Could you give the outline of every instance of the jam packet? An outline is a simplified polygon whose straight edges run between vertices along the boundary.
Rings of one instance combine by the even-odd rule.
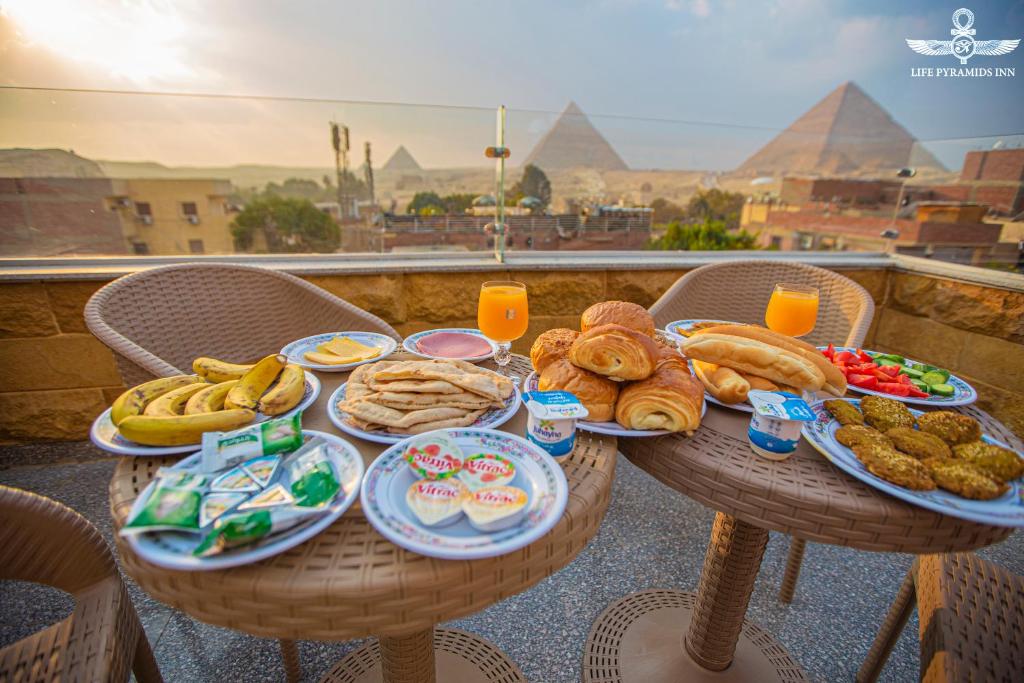
[[[193,555],[200,557],[214,556],[228,550],[253,543],[271,535],[319,517],[326,513],[326,508],[318,509],[286,507],[238,512],[225,515],[215,521],[211,530],[193,551]]]
[[[162,531],[166,530],[177,531],[198,532],[200,528],[199,512],[203,497],[202,493],[196,488],[178,488],[157,483],[149,497],[135,515],[130,518],[121,530],[122,536],[149,531]]]
[[[441,480],[453,477],[463,468],[463,454],[460,448],[447,433],[440,431],[435,431],[410,439],[403,455],[413,473],[418,479]]]
[[[329,444],[321,437],[315,437],[306,443],[302,448],[286,457],[283,465],[290,483],[290,494],[294,496],[295,504],[300,507],[315,507],[324,506],[332,501],[342,488],[328,453]]]
[[[462,470],[456,475],[472,492],[484,487],[501,486],[509,484],[514,480],[516,468],[513,462],[503,456],[492,453],[481,453],[472,455],[465,459]]]
[[[295,450],[302,445],[301,412],[288,417],[272,419],[261,423],[249,425],[230,432],[208,432],[203,434],[199,471],[204,472],[213,472],[238,465],[252,458]]]

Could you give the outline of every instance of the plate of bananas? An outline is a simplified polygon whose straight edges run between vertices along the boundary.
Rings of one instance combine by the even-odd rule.
[[[196,374],[158,378],[131,388],[123,393],[94,421],[90,431],[90,439],[101,449],[121,455],[154,456],[193,452],[201,442],[202,433],[228,431],[247,425],[304,410],[315,401],[322,388],[316,376],[289,362],[283,354],[272,354],[251,365],[234,364],[207,357],[196,358],[192,365]]]

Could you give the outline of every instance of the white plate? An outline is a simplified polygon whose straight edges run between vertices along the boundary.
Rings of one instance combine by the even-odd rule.
[[[328,443],[332,464],[342,488],[335,500],[330,504],[327,512],[313,520],[260,540],[255,543],[206,558],[194,557],[192,552],[202,539],[203,535],[171,532],[152,532],[124,536],[134,552],[144,559],[162,568],[194,571],[222,569],[254,563],[278,554],[304,542],[327,528],[350,507],[358,495],[364,470],[362,457],[354,446],[337,436],[313,430],[304,430],[304,436],[322,436]],[[128,516],[132,516],[146,503],[155,485],[152,481],[136,500]],[[176,464],[173,469],[186,469],[197,463],[200,454],[196,453]]]
[[[1001,497],[988,501],[970,500],[941,489],[930,491],[915,491],[898,486],[870,473],[851,450],[836,441],[835,434],[840,425],[824,407],[824,401],[817,401],[811,407],[816,416],[816,420],[805,424],[801,432],[809,443],[835,465],[849,474],[875,488],[905,501],[936,512],[983,524],[1013,527],[1024,527],[1024,482],[1020,479],[1009,482],[1010,490]],[[983,435],[983,441],[1007,448],[1004,444]],[[860,399],[844,399],[859,407]],[[922,411],[910,409],[915,416],[923,415]]]
[[[483,533],[473,528],[465,517],[450,526],[432,528],[422,525],[406,504],[406,491],[417,479],[403,458],[405,443],[398,443],[387,449],[371,464],[363,481],[361,496],[362,510],[371,524],[387,539],[399,546],[423,555],[445,559],[472,559],[499,556],[526,546],[545,535],[561,518],[567,502],[567,484],[563,470],[550,455],[521,437],[493,429],[458,428],[445,430],[462,449],[465,456],[483,452],[498,454],[512,461],[516,469],[511,485],[524,490],[528,494],[527,513],[517,525],[497,532]]]
[[[449,357],[430,355],[418,350],[416,343],[422,338],[428,335],[440,332],[463,333],[479,337],[488,343],[491,347],[491,351],[484,355],[478,356],[457,358],[456,360],[462,360],[470,362],[479,362],[491,358],[497,350],[497,345],[485,336],[479,329],[471,328],[442,328],[436,329],[428,330],[411,335],[403,340],[403,348],[407,351],[420,357],[441,360],[454,360]]]
[[[676,328],[680,327],[684,330],[688,331],[697,325],[703,323],[712,323],[724,325],[729,325],[744,324],[732,321],[709,319],[686,319],[672,322],[665,326],[664,330],[668,336],[678,339],[684,339],[687,337],[678,332]]]
[[[627,429],[615,421],[597,422],[578,420],[577,427],[583,430],[606,435],[630,437],[645,437],[658,436],[673,433],[668,430],[635,430]],[[539,391],[537,372],[532,371],[525,379],[523,384],[527,392]],[[703,401],[701,418],[707,413],[707,401]]]
[[[121,436],[110,418],[110,407],[95,419],[90,430],[90,439],[98,448],[121,455],[140,456],[159,456],[193,452],[200,444],[191,444],[175,446],[147,446],[133,442]],[[321,390],[321,383],[313,373],[305,372],[305,392],[303,398],[296,407],[284,414],[276,417],[285,417],[304,410],[316,400]],[[272,418],[257,412],[255,420],[251,424],[255,424]]]
[[[746,401],[735,404],[728,404],[719,400],[705,389],[705,400],[711,403],[725,408],[747,413],[752,415],[753,409],[750,403]],[[817,392],[803,392],[802,397],[806,402],[811,403],[817,400]],[[692,360],[688,359],[687,362],[693,374]]]
[[[854,392],[891,398],[907,404],[946,407],[952,407],[968,405],[977,401],[978,396],[976,390],[968,383],[954,375],[950,374],[947,383],[954,387],[955,392],[953,396],[948,397],[931,395],[927,398],[911,397],[906,397],[862,388],[849,384],[848,389]],[[856,352],[856,348],[836,346],[835,351],[845,351]],[[905,358],[905,365],[912,363],[926,365],[925,363]],[[817,347],[823,351],[828,347]],[[866,349],[862,349],[867,353],[873,353]]]
[[[393,353],[397,347],[397,342],[387,335],[369,332],[353,331],[326,333],[307,337],[290,343],[281,349],[281,353],[287,356],[289,362],[299,365],[307,369],[325,372],[346,372],[359,365],[382,360]],[[304,358],[303,354],[315,350],[318,345],[328,342],[338,336],[346,336],[362,344],[381,349],[381,354],[370,359],[352,363],[337,365],[331,365],[312,363]]]
[[[348,414],[338,408],[338,403],[344,399],[347,382],[337,388],[328,400],[327,413],[330,420],[338,429],[350,435],[369,441],[380,443],[392,444],[408,438],[408,435],[395,434],[379,431],[365,431],[350,424],[346,419]],[[483,413],[470,428],[483,429],[494,429],[504,424],[514,416],[518,410],[521,396],[519,388],[514,386],[514,393],[505,402],[503,408],[492,408]]]

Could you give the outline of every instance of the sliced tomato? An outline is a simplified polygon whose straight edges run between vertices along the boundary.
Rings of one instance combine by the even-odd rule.
[[[872,364],[873,360],[870,355],[865,352],[861,349],[857,349],[857,355],[863,362]]]
[[[835,353],[835,349],[834,345],[830,343],[827,348],[823,352],[824,355],[831,360],[834,359]]]
[[[856,355],[849,351],[841,351],[836,353],[833,360],[835,362],[837,361],[847,363],[851,362],[855,362],[859,359]]]
[[[882,368],[876,366],[868,372],[883,382],[891,382],[894,378],[890,375]]]
[[[878,384],[878,380],[875,376],[860,374],[854,374],[852,373],[846,377],[849,384],[865,389],[873,390],[877,390]]]
[[[927,398],[931,396],[927,393],[920,390],[916,387],[913,384],[908,385],[909,392],[908,396],[919,398]]]
[[[905,397],[909,396],[909,386],[895,382],[879,382],[878,387],[878,391],[898,396]]]

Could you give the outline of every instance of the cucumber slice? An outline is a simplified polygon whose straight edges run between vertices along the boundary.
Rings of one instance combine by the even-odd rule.
[[[931,393],[932,389],[929,385],[919,379],[910,378],[911,384],[915,386],[918,390],[927,393]]]
[[[955,395],[955,388],[948,384],[941,383],[941,384],[930,385],[930,392],[938,396],[949,397]]]
[[[888,358],[882,358],[880,357],[873,360],[879,367],[890,366],[904,367],[902,362],[898,361]]]
[[[921,380],[924,374],[923,372],[919,370],[908,366],[904,366],[900,368],[899,374],[903,374],[909,376],[913,380]]]
[[[936,371],[930,371],[924,373],[920,378],[922,381],[931,386],[942,385],[946,383],[948,376]]]
[[[890,360],[900,364],[902,364],[905,362],[905,358],[903,356],[896,354],[882,354],[876,357],[882,359]]]

